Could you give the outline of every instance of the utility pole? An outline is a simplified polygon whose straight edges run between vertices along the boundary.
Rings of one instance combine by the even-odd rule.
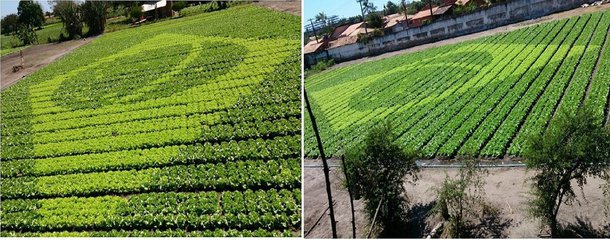
[[[368,8],[368,0],[357,0],[357,1],[360,5],[361,12],[363,21],[364,22],[365,34],[368,34],[367,25],[366,23],[365,12],[367,12],[369,11],[365,9]],[[363,3],[362,5],[363,1],[364,2],[364,6],[363,7]]]
[[[304,90],[304,97],[306,104],[307,109],[312,123],[312,127],[314,131],[322,160],[324,173],[325,176],[326,188],[328,198],[330,218],[331,224],[332,234],[333,238],[337,238],[336,224],[334,214],[334,210],[332,196],[330,183],[329,176],[329,169],[326,158],[324,152],[323,147],[319,133],[317,127],[316,121],[312,112],[310,104],[307,95],[305,88]]]
[[[352,219],[352,227],[353,237],[354,239],[356,238],[356,234],[355,215],[353,199],[352,190],[352,185],[350,184],[350,180],[346,170],[346,165],[344,157],[344,154],[341,158],[343,171],[344,171],[344,175],[346,179],[348,194],[349,192],[350,203],[351,207]]]
[[[316,31],[314,24],[312,19],[310,18],[309,20],[311,24],[312,29],[314,33],[314,36],[316,40],[316,42],[319,42]]]
[[[432,5],[432,0],[428,0],[429,4],[430,12],[431,16],[433,16]]]

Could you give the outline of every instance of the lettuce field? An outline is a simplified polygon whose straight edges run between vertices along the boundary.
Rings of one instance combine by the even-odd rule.
[[[1,168],[1,236],[300,236],[301,214],[301,188],[300,17],[245,4],[220,11],[164,21],[103,35],[90,43],[2,91]]]
[[[610,12],[606,11],[541,24],[457,44],[438,47],[414,53],[337,68],[306,78],[305,84],[318,124],[327,155],[339,156],[344,149],[361,140],[370,127],[386,120],[392,125],[397,135],[395,142],[421,151],[427,158],[450,158],[458,156],[470,156],[486,158],[520,157],[526,139],[531,133],[545,130],[552,119],[562,114],[570,113],[583,106],[593,108],[598,124],[607,124],[610,86]],[[318,152],[311,126],[307,123],[305,131],[305,156],[317,158]]]

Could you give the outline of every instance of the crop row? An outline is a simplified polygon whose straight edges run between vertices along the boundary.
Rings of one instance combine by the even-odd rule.
[[[262,189],[279,188],[295,188],[300,187],[300,159],[278,160],[234,161],[218,164],[181,165],[159,168],[151,168],[140,170],[134,170],[84,173],[35,177],[24,177],[3,179],[0,193],[4,199],[25,198],[40,198],[97,195],[142,193],[147,192],[211,190],[219,191],[232,190]]]
[[[418,65],[414,65],[409,68],[404,69],[400,69],[400,71],[390,71],[392,77],[384,79],[388,86],[401,83],[402,76],[408,72],[418,68]],[[425,76],[420,76],[407,82],[407,86],[400,86],[404,87],[428,91],[434,88],[419,85],[423,83],[428,83],[417,79]],[[439,57],[438,54],[443,51],[432,52],[428,55],[421,56],[421,59],[413,59],[412,61],[418,62],[419,60],[422,65],[429,64]],[[306,151],[308,156],[315,155],[316,150],[311,142],[313,140],[311,131],[306,131],[307,147]],[[390,95],[391,97],[387,102],[399,102],[403,98],[414,98],[414,95],[396,94],[396,96]],[[469,44],[464,51],[470,54],[478,49],[482,49],[485,45]],[[362,95],[368,98],[373,96],[376,94],[370,90],[373,86],[369,86],[366,88],[362,89]],[[322,128],[321,131],[325,136],[334,136],[334,130],[329,125],[328,127]],[[366,105],[371,105],[377,107],[378,104],[373,101],[364,101],[359,103],[361,108],[370,108]],[[330,138],[325,140],[325,144],[329,146],[338,145],[337,140]],[[337,102],[336,105],[328,110],[332,112],[333,110],[342,111],[341,106],[346,107],[340,103],[342,102]],[[319,100],[317,94],[314,94],[316,101],[326,102],[322,93]],[[458,56],[449,56],[448,62],[452,59],[457,62]],[[345,102],[349,101],[350,95],[345,95]],[[442,76],[441,72],[437,71],[434,75]],[[325,119],[322,123],[327,122],[328,118],[324,115]],[[327,149],[332,155],[333,149]],[[396,88],[389,87],[385,89],[391,90]],[[320,112],[315,116],[321,116]],[[374,116],[377,114],[371,114],[368,116]],[[372,88],[376,90],[380,88]],[[375,81],[375,78],[370,79]],[[336,101],[340,100],[332,100]]]
[[[300,150],[300,136],[284,136],[267,140],[257,139],[223,142],[214,144],[207,142],[203,144],[172,146],[167,146],[159,148],[127,150],[103,153],[38,159],[29,159],[10,161],[1,161],[0,166],[1,174],[4,179],[27,176],[42,176],[79,173],[98,172],[122,170],[142,169],[154,167],[160,167],[183,164],[221,163],[235,160],[277,159],[298,157]]]
[[[467,62],[473,65],[482,65],[480,69],[467,75],[455,74],[449,74],[450,76],[460,79],[460,85],[452,84],[439,92],[431,95],[439,95],[438,100],[430,102],[412,111],[411,115],[396,119],[398,128],[407,130],[402,132],[397,140],[402,144],[408,144],[416,148],[420,148],[428,142],[440,128],[445,127],[446,122],[455,117],[463,107],[463,103],[471,101],[478,91],[471,91],[481,89],[480,86],[484,85],[497,78],[498,73],[502,72],[507,63],[514,61],[515,56],[522,52],[524,46],[519,46],[510,48],[505,46],[503,47],[497,47],[486,53],[492,56],[503,56],[489,61],[474,59]],[[509,35],[506,41],[511,42],[518,40],[521,35],[517,34]],[[529,35],[538,36],[539,28],[530,29]],[[454,94],[457,92],[465,92],[468,94]],[[529,33],[524,31],[523,34]]]
[[[585,101],[585,106],[586,106],[594,110],[594,115],[598,124],[602,125],[607,124],[608,118],[608,104],[610,104],[608,101],[610,88],[610,37],[607,36],[610,34],[610,29],[606,29],[605,39],[605,44],[599,60],[599,65],[591,84],[589,93]],[[610,20],[610,13],[606,13],[603,20],[607,25]],[[604,32],[603,28],[599,32]]]
[[[441,154],[450,156],[459,155],[476,155],[477,151],[483,143],[481,136],[488,131],[492,131],[496,128],[486,129],[480,125],[489,124],[500,124],[503,118],[513,107],[515,102],[521,96],[531,97],[532,95],[527,95],[528,90],[543,90],[546,79],[553,74],[559,63],[552,61],[554,57],[563,57],[569,48],[565,43],[568,39],[566,38],[578,21],[578,19],[570,19],[565,27],[556,36],[548,38],[542,45],[544,48],[541,52],[528,56],[521,64],[515,72],[507,75],[493,95],[481,102],[474,102],[470,104],[479,105],[479,109],[472,114],[460,127],[445,146],[440,149]],[[500,116],[493,114],[501,114]],[[533,101],[536,95],[531,100]]]
[[[56,142],[61,142],[112,136],[143,133],[168,130],[180,128],[194,128],[203,125],[213,126],[223,124],[239,124],[245,122],[269,120],[300,116],[300,102],[289,102],[270,105],[258,106],[250,108],[244,108],[237,111],[220,111],[207,114],[199,114],[187,116],[182,116],[150,119],[137,121],[116,123],[112,124],[88,126],[87,127],[39,132],[31,134],[31,142],[35,144],[42,144]],[[13,139],[10,145],[16,145],[26,142]],[[10,136],[15,138],[20,136]]]
[[[443,98],[451,94],[450,92],[458,91],[460,87],[453,86],[444,82],[447,81],[460,81],[466,85],[461,87],[469,86],[461,77],[454,76],[452,72],[467,72],[469,77],[473,72],[480,71],[481,66],[476,66],[476,62],[472,67],[464,68],[465,64],[461,67],[456,63],[461,63],[460,59],[466,59],[471,58],[478,60],[482,63],[486,62],[487,54],[481,51],[502,41],[514,41],[512,40],[503,38],[511,35],[502,35],[502,37],[494,38],[489,38],[484,42],[479,45],[474,45],[478,48],[463,50],[469,55],[455,53],[452,58],[445,60],[449,66],[445,66],[439,71],[434,68],[415,74],[414,78],[426,83],[415,90],[415,95],[409,98],[403,98],[393,99],[390,101],[403,102],[409,102],[406,104],[398,104],[401,108],[391,113],[387,111],[383,114],[389,116],[389,120],[394,122],[399,121],[398,125],[407,125],[424,116],[426,111],[419,112],[415,111],[422,106],[422,101],[430,102],[429,96],[431,95]],[[358,132],[367,128],[368,124],[362,119],[363,124],[352,130],[346,131],[352,134],[346,134],[347,142],[357,142],[360,137]],[[420,113],[419,117],[411,117],[416,113]],[[337,148],[331,149],[331,152],[337,152]],[[433,61],[438,61],[435,57]],[[435,84],[430,86],[425,84]],[[374,92],[369,94],[373,96]],[[368,116],[373,116],[376,114],[372,114]],[[411,114],[406,117],[405,114]],[[518,36],[510,36],[515,38]],[[404,77],[400,78],[404,81]],[[428,81],[425,79],[433,79]]]
[[[300,120],[294,117],[289,118],[270,121],[256,121],[243,123],[235,125],[218,125],[210,126],[204,125],[194,128],[184,128],[137,134],[112,136],[65,142],[51,143],[36,145],[31,150],[25,145],[6,147],[2,148],[2,155],[7,159],[40,158],[105,152],[145,148],[159,147],[169,145],[189,144],[196,142],[216,142],[254,138],[270,138],[300,133]]]
[[[559,48],[542,70],[531,82],[524,84],[519,83],[512,89],[510,94],[506,95],[493,111],[486,117],[484,121],[476,130],[460,151],[467,151],[472,155],[479,155],[480,150],[489,142],[488,146],[481,154],[485,156],[500,157],[506,148],[507,142],[511,140],[516,132],[523,123],[526,117],[537,114],[532,111],[540,111],[542,115],[543,113],[552,114],[555,104],[546,100],[545,96],[552,98],[558,98],[565,88],[565,84],[574,71],[573,65],[578,63],[578,48],[572,48],[578,39],[587,40],[590,36],[590,31],[588,35],[582,31],[589,22],[589,18],[581,18],[574,27],[575,31],[571,31],[567,36]],[[535,104],[542,103],[539,101],[548,102],[543,109],[534,109]],[[526,74],[525,79],[530,79]],[[488,140],[493,137],[491,141]]]
[[[187,192],[149,193],[130,195],[126,197],[116,196],[89,197],[83,198],[78,197],[32,200],[4,200],[2,212],[3,217],[1,221],[4,230],[28,232],[51,231],[75,231],[96,230],[107,231],[115,229],[130,230],[143,230],[147,229],[166,230],[177,229],[188,230],[225,229],[254,230],[258,229],[271,230],[297,227],[300,223],[300,190],[272,189],[270,190],[247,190],[243,192],[234,191],[214,192]]]
[[[0,237],[43,237],[41,238],[58,237],[62,238],[69,237],[79,237],[83,238],[88,237],[102,238],[115,237],[238,237],[242,238],[247,237],[267,237],[271,238],[282,237],[296,237],[300,234],[295,233],[291,230],[271,230],[271,231],[262,229],[252,230],[239,230],[231,229],[227,230],[221,229],[216,229],[214,230],[191,231],[183,230],[133,230],[129,231],[123,230],[97,231],[91,231],[71,232],[67,231],[53,232],[27,232],[5,231],[0,232]]]

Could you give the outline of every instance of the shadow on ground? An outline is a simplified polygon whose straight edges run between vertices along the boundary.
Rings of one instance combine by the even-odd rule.
[[[405,222],[399,223],[392,227],[387,227],[380,232],[378,238],[421,238],[425,235],[426,227],[426,220],[434,206],[435,202],[433,201],[428,203],[420,203],[413,206],[406,215],[407,217]]]
[[[569,223],[562,226],[561,237],[564,238],[610,238],[610,223],[606,223],[605,225],[598,229],[594,228],[590,220],[586,216],[585,218],[577,216],[575,222]]]

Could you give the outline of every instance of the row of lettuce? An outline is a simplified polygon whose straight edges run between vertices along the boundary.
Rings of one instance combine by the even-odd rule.
[[[610,28],[610,12],[606,11],[538,25],[461,44],[440,47],[420,52],[362,64],[358,67],[341,68],[313,76],[305,81],[318,123],[327,154],[336,156],[362,138],[364,132],[372,125],[389,120],[398,135],[396,142],[420,150],[427,157],[481,156],[486,157],[520,156],[524,142],[530,133],[545,130],[552,118],[559,114],[574,112],[578,107],[586,106],[595,109],[600,125],[606,121],[607,98],[610,85],[607,71],[610,60],[610,48],[603,48],[608,42],[607,36]],[[317,158],[318,152],[309,119],[306,119],[305,140],[305,156]]]

